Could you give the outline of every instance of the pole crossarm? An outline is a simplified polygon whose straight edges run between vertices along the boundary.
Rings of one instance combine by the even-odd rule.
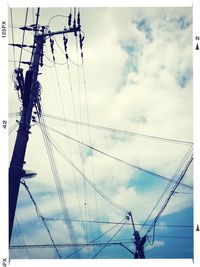
[[[79,26],[67,29],[65,29],[62,31],[50,32],[38,35],[36,38],[39,37],[45,37],[43,38],[47,37],[50,37],[56,35],[68,33],[72,33],[76,34],[76,33],[81,31],[81,27],[79,24]]]

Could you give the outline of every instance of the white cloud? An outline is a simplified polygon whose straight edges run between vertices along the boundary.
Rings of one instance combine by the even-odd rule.
[[[176,78],[192,68],[192,25],[187,25],[187,21],[191,21],[192,11],[188,8],[137,8],[117,9],[102,8],[98,9],[82,9],[83,29],[85,33],[84,52],[85,70],[89,116],[93,123],[140,133],[175,139],[192,140],[192,77],[182,89]],[[92,156],[84,157],[83,164],[80,159],[81,148],[72,141],[68,142],[66,138],[53,133],[51,134],[65,152],[98,187],[114,201],[133,211],[136,222],[143,222],[155,204],[166,184],[154,178],[155,184],[148,192],[145,182],[143,192],[137,188],[137,179],[142,179],[134,169],[94,152]],[[172,176],[182,160],[188,148],[185,146],[131,137],[126,138],[101,131],[91,129],[91,142],[94,147],[126,161],[168,177]],[[54,68],[43,68],[39,78],[43,87],[42,94],[42,101],[45,112],[58,116],[62,116],[61,98],[63,103],[65,116],[74,119],[74,108],[76,112],[76,119],[87,121],[87,112],[85,104],[85,92],[82,69],[79,67],[79,77],[76,66],[70,63],[70,70],[74,101],[74,107],[71,94],[68,75],[67,66],[56,65],[59,81],[59,90]],[[84,218],[89,217],[84,211],[86,201],[91,215],[91,219],[96,219],[96,205],[100,217],[112,220],[120,221],[125,214],[113,208],[103,199],[99,195],[95,196],[94,192],[61,156],[53,149],[56,162],[68,209],[71,217],[80,218],[79,210],[81,206]],[[28,145],[25,168],[34,170],[38,173],[37,177],[28,182],[31,191],[45,215],[50,217],[61,211],[60,205],[43,140],[38,127],[33,126]],[[90,143],[88,129],[74,126],[67,124],[67,132],[63,122],[47,119],[47,124],[86,143]],[[164,214],[172,214],[192,205],[192,199],[190,195],[184,197],[177,194],[170,202]],[[34,217],[33,207],[26,203],[28,199],[21,189],[19,199],[23,205],[19,205],[19,215],[22,223],[31,221]],[[136,24],[144,18],[149,22],[149,28],[151,32],[152,41],[146,40],[145,32],[137,29]],[[11,83],[9,90],[10,111],[18,111],[19,105]],[[52,13],[64,14],[64,10],[51,10],[47,12],[41,10],[40,24],[47,24]],[[76,52],[74,39],[70,37],[69,44],[69,56],[76,61]],[[61,17],[52,23],[52,30],[60,29],[66,21]],[[21,20],[23,12],[14,10],[15,24],[22,24]],[[64,56],[55,45],[56,60],[64,63]],[[191,167],[184,179],[184,183],[192,184],[192,172]],[[83,239],[83,227],[76,225],[75,228],[78,234],[78,238]],[[61,231],[52,225],[58,239],[62,239]],[[26,38],[26,43],[32,43],[32,36],[27,33]],[[48,56],[51,57],[48,41],[45,46]],[[10,138],[10,155],[15,135]],[[16,35],[16,43],[21,41],[21,35]],[[29,58],[29,53],[24,52],[24,60]],[[180,18],[185,16],[188,20],[180,22]],[[57,41],[62,45],[62,39],[58,37]],[[163,246],[162,242],[157,241],[156,245]],[[50,64],[46,58],[44,58],[45,64]],[[77,188],[79,193],[79,200],[77,196]],[[49,193],[42,196],[44,191]],[[179,28],[183,24],[185,29]],[[100,228],[105,231],[106,226]],[[35,234],[31,233],[30,239]]]
[[[156,239],[153,245],[150,245],[150,244],[145,247],[146,250],[151,250],[156,248],[165,246],[165,242],[163,241],[158,241]]]

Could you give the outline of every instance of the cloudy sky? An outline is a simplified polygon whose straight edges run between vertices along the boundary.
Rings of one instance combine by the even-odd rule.
[[[57,178],[53,176],[49,160],[40,125],[33,125],[27,148],[25,169],[35,171],[37,176],[26,183],[44,218],[49,218],[46,223],[56,244],[70,243],[72,239],[78,243],[87,243],[95,239],[95,243],[121,242],[134,252],[132,225],[110,224],[122,222],[126,215],[126,211],[132,211],[137,230],[144,236],[168,197],[174,186],[160,176],[178,180],[191,156],[192,128],[192,8],[167,8],[81,8],[81,24],[85,37],[83,45],[84,60],[82,64],[79,44],[73,34],[69,34],[68,48],[69,64],[67,64],[63,50],[62,34],[54,39],[54,51],[56,64],[53,63],[49,40],[44,45],[44,65],[40,70],[39,80],[41,84],[41,102],[45,121],[50,139],[50,156],[57,169]],[[145,253],[147,258],[193,258],[193,206],[192,189],[180,185],[172,197],[157,223],[154,245],[145,244]],[[33,203],[23,185],[21,184],[11,245],[41,245],[52,244],[42,220],[37,216]],[[93,246],[85,247],[77,254],[70,256],[76,249],[68,247],[58,247],[58,253],[55,248],[11,249],[10,254],[11,258],[58,258],[58,254],[63,258],[91,258],[95,256],[100,259],[133,258],[132,254],[120,245],[112,245],[100,250],[104,246]],[[42,8],[40,12],[39,25],[48,25],[51,31],[63,30],[67,23],[67,17],[71,9],[48,9]],[[12,76],[14,66],[13,59],[19,60],[20,49],[9,47],[9,113],[19,112],[21,104],[13,87]],[[24,25],[26,8],[12,9],[13,29],[15,43],[21,43],[23,32],[16,27]],[[120,209],[101,196],[87,181],[91,181],[110,199],[126,209]],[[133,135],[112,130],[106,131],[97,127],[88,127],[88,123],[145,135]],[[192,187],[192,164],[181,182]],[[36,10],[29,7],[27,25],[34,24]],[[81,142],[89,145],[112,156],[133,165],[123,163],[81,144]],[[9,150],[11,156],[16,135],[16,129],[10,135]],[[67,218],[72,220],[71,224],[65,222],[60,200],[65,202]],[[26,32],[24,44],[32,44],[33,36],[32,32]],[[25,62],[30,60],[30,49],[25,49],[21,57]],[[16,116],[10,118],[10,127],[15,124]],[[164,140],[149,138],[146,135],[167,138]],[[85,125],[70,123],[69,120],[86,123]],[[59,199],[55,181],[61,190]],[[185,141],[189,143],[172,142],[171,139]],[[12,32],[10,27],[9,39],[12,43]],[[70,136],[79,141],[71,140],[65,136]],[[84,180],[80,173],[90,180]],[[132,165],[149,171],[145,172]],[[148,234],[151,241],[153,232]],[[21,64],[25,72],[27,67]],[[146,220],[146,226],[140,228]],[[58,118],[65,118],[66,122]],[[76,167],[72,167],[70,160]],[[96,223],[86,221],[105,222]],[[152,175],[151,172],[161,175]],[[156,203],[156,208],[151,212]]]

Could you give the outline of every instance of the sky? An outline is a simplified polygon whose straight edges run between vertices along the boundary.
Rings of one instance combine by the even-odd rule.
[[[39,80],[42,86],[41,101],[46,125],[65,135],[68,135],[122,160],[166,177],[178,179],[190,158],[177,170],[190,148],[189,144],[161,141],[156,139],[133,136],[124,133],[110,132],[88,127],[88,123],[147,135],[191,142],[193,134],[192,93],[193,74],[192,61],[192,8],[81,8],[81,27],[85,36],[83,45],[84,65],[81,60],[79,43],[76,47],[76,39],[71,33],[68,43],[69,66],[67,65],[63,51],[62,36],[56,37],[54,48],[56,63],[54,67],[49,41],[47,40],[44,47],[44,65],[40,70]],[[90,149],[53,131],[49,127],[48,131],[52,139],[73,163],[102,191],[113,201],[131,211],[138,231],[148,217],[164,190],[167,190],[147,222],[151,224],[168,197],[174,185],[167,182],[152,174],[133,168]],[[145,243],[145,254],[147,258],[193,258],[193,203],[192,190],[179,186],[169,202],[157,224],[154,244]],[[36,172],[37,177],[25,181],[30,191],[44,217],[55,220],[48,220],[47,224],[56,244],[70,243],[69,229],[64,222],[60,203],[40,127],[36,124],[32,127],[27,149],[24,168]],[[60,179],[69,217],[73,220],[120,222],[125,218],[126,212],[116,208],[98,194],[61,155],[52,144],[52,149]],[[25,188],[21,184],[11,245],[52,244],[42,221],[37,216],[32,202]],[[114,225],[106,224],[72,222],[72,229],[78,243],[89,242],[109,230]],[[68,9],[49,9],[41,8],[39,25],[48,25],[51,31],[62,30],[67,24]],[[59,258],[54,248],[10,249],[10,258]],[[130,250],[134,251],[132,226],[126,225],[117,233],[119,225],[96,241],[103,242],[124,240],[125,244]],[[13,87],[12,79],[14,54],[11,46],[9,52],[9,113],[18,112],[21,104]],[[113,245],[103,249],[96,257],[101,259],[134,258],[129,251],[118,245]],[[24,25],[25,8],[13,9],[12,13],[14,28],[14,40],[16,44],[21,42],[23,32],[16,27]],[[99,245],[81,249],[81,258],[92,258],[100,249]],[[72,120],[86,122],[86,127],[53,119],[48,114]],[[181,182],[193,186],[192,164]],[[67,258],[75,249],[67,247],[63,248],[58,247],[61,258]],[[9,152],[11,156],[16,135],[16,130],[9,136]],[[29,8],[27,25],[33,24],[36,10]],[[32,44],[33,34],[28,32],[25,36],[25,44]],[[30,60],[30,52],[23,51],[22,58],[25,62]],[[16,116],[10,118],[10,127],[15,124]],[[141,229],[141,236],[145,235],[148,225]],[[18,59],[20,50],[15,48],[15,58]],[[12,42],[12,31],[9,27],[9,42]],[[169,225],[182,225],[191,227],[169,227]],[[150,241],[152,238],[152,230],[149,234]],[[23,66],[25,74],[27,66]],[[76,254],[70,258],[77,258]]]

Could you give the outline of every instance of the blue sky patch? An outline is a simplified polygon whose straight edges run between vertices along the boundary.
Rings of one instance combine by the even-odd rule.
[[[137,40],[131,40],[127,41],[120,41],[120,45],[122,50],[123,50],[128,54],[128,58],[125,65],[124,70],[125,74],[133,71],[136,72],[138,71],[138,58],[141,53],[141,49],[140,45]]]
[[[152,31],[150,27],[149,23],[146,19],[142,19],[136,22],[136,26],[138,30],[146,33],[146,39],[150,42],[154,41],[153,40],[152,33]]]
[[[141,44],[137,41],[139,40],[130,39],[132,40],[124,41],[122,40],[119,42],[121,49],[127,53],[128,57],[124,65],[122,76],[122,78],[119,84],[118,89],[119,89],[126,85],[127,81],[127,77],[129,73],[134,72],[138,73],[138,64],[139,56],[141,55],[142,51]]]
[[[188,69],[184,71],[185,72],[180,73],[177,75],[176,80],[178,84],[181,88],[185,88],[188,84],[192,78],[193,75],[192,70],[193,69]]]
[[[126,51],[128,55],[132,56],[133,55],[135,51],[134,42],[121,42],[121,48]]]
[[[178,25],[180,29],[184,29],[183,30],[190,26],[192,22],[191,21],[190,22],[188,18],[184,16],[180,16],[177,20]]]
[[[156,230],[156,236],[162,235],[160,236],[166,236],[166,238],[160,238],[160,240],[164,240],[165,242],[165,248],[167,253],[164,255],[162,247],[151,251],[146,250],[146,255],[148,256],[150,251],[151,256],[149,257],[154,258],[163,258],[163,256],[166,258],[192,258],[193,256],[193,228],[191,227],[180,227],[181,226],[181,225],[192,226],[193,224],[193,210],[192,208],[188,208],[177,214],[178,213],[169,214],[171,215],[162,216],[158,222],[158,225],[163,222],[167,225],[178,225],[179,227],[176,227],[167,228],[163,233],[162,228],[157,227]],[[178,236],[183,237],[181,238],[177,238]],[[159,238],[158,237],[155,239],[159,240]]]
[[[134,187],[139,192],[148,192],[149,190],[158,186],[162,186],[163,188],[163,183],[165,186],[165,182],[164,182],[156,177],[154,177],[154,176],[141,171],[139,172],[138,170],[137,178],[133,177],[133,178],[129,180],[128,185],[128,187]]]
[[[85,150],[85,154],[87,157],[91,157],[93,154],[92,149],[88,148],[86,149]]]
[[[131,117],[131,122],[133,122],[139,124],[146,124],[147,123],[147,119],[146,116],[142,115],[135,115],[135,117],[134,115],[132,119]]]
[[[114,133],[111,134],[111,139],[119,142],[124,142],[130,140],[130,136],[128,136],[120,134],[114,132]]]

